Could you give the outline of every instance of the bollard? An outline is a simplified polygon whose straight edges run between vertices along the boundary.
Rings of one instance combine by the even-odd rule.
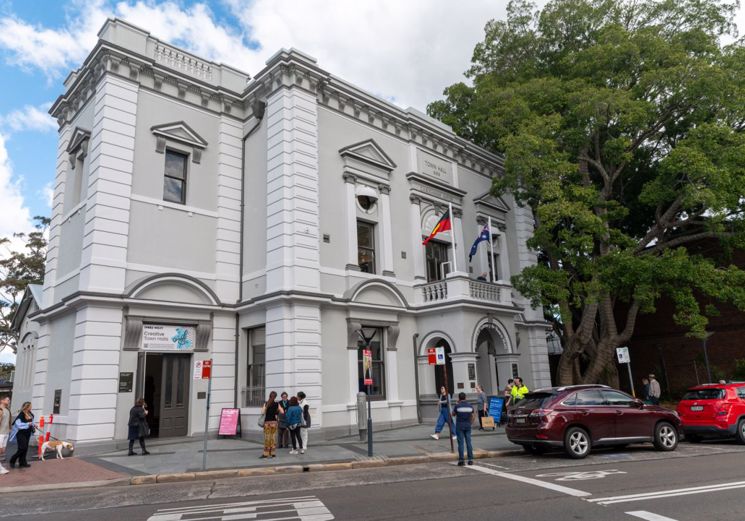
[[[41,460],[42,454],[42,448],[44,441],[44,437],[43,435],[38,437],[38,455],[37,459]]]
[[[357,411],[358,427],[359,431],[360,441],[365,441],[367,437],[367,419],[366,398],[366,394],[360,391],[357,395]]]

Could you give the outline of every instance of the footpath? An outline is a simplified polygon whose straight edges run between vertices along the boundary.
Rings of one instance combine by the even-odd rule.
[[[126,442],[120,442],[115,449],[78,446],[73,456],[57,461],[52,451],[48,452],[44,462],[36,460],[35,456],[30,459],[31,469],[9,469],[10,473],[0,476],[0,493],[20,491],[43,490],[126,484],[136,485],[271,474],[346,469],[455,460],[457,456],[457,441],[453,441],[455,452],[450,453],[450,442],[445,428],[439,440],[432,439],[433,425],[423,424],[410,427],[374,432],[374,457],[367,457],[367,441],[359,441],[359,436],[339,438],[332,440],[314,440],[312,429],[309,433],[309,446],[305,454],[291,455],[288,449],[278,449],[276,458],[262,459],[262,443],[243,439],[209,439],[207,454],[207,470],[202,472],[203,440],[198,438],[170,440],[147,439],[148,456],[139,455],[140,448],[135,443],[136,456],[128,456]],[[507,440],[502,428],[491,431],[473,430],[473,444],[476,458],[493,457],[520,449]],[[12,455],[15,446],[9,448]]]

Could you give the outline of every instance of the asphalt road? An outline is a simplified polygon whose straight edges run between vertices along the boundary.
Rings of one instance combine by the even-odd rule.
[[[217,481],[48,492],[4,497],[1,517],[11,516],[25,520],[86,521],[146,520],[151,521],[263,520],[298,519],[305,521],[342,520],[443,520],[508,519],[512,521],[614,520],[681,521],[741,521],[745,516],[745,447],[732,444],[682,444],[675,453],[660,453],[648,448],[600,452],[578,463],[559,454],[538,457],[523,455],[477,461],[475,466],[460,468],[447,463],[308,474],[294,474]]]

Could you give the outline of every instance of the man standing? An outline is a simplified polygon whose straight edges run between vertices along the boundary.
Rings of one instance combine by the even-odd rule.
[[[454,407],[452,414],[456,419],[456,429],[458,448],[458,452],[459,458],[458,463],[459,467],[464,465],[464,442],[467,448],[468,465],[473,465],[473,452],[471,434],[471,424],[473,423],[475,410],[473,406],[466,400],[466,394],[462,391],[458,396],[459,400]]]
[[[522,400],[529,391],[528,387],[524,385],[521,377],[516,377],[513,382],[513,386],[511,390],[511,405],[514,406],[521,400]]]
[[[306,395],[303,391],[299,391],[297,396],[302,413],[303,422],[301,423],[300,432],[302,446],[306,451],[308,448],[308,430],[311,426],[311,418],[309,405],[306,399]]]
[[[659,405],[660,401],[661,393],[661,388],[659,383],[656,379],[654,374],[649,374],[649,401],[654,405]]]

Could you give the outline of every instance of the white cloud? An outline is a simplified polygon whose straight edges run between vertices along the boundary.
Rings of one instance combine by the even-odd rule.
[[[51,211],[52,205],[53,205],[54,191],[53,182],[51,181],[42,186],[41,194],[43,197],[45,202]]]
[[[8,131],[16,132],[23,131],[38,131],[42,132],[53,131],[57,129],[57,125],[54,119],[48,114],[48,110],[51,105],[50,102],[37,107],[29,105],[25,106],[21,109],[13,111],[4,116],[0,116],[0,127],[4,128]]]
[[[13,179],[12,167],[5,144],[7,138],[0,133],[0,207],[2,211],[0,215],[0,237],[10,238],[14,233],[32,231],[30,210],[26,207],[20,187],[20,181]],[[1,256],[5,251],[0,251]],[[15,242],[12,246],[18,246]]]

